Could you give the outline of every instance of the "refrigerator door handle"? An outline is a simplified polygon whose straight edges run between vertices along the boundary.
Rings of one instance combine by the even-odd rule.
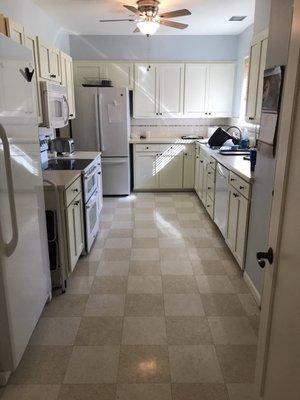
[[[4,158],[5,164],[7,185],[8,191],[9,203],[10,213],[12,228],[12,237],[10,241],[6,243],[3,240],[2,234],[0,234],[0,237],[3,242],[4,251],[7,257],[11,256],[15,250],[17,246],[18,242],[18,230],[16,208],[15,204],[14,187],[12,173],[10,153],[10,148],[6,133],[4,127],[0,122],[0,139],[2,140],[3,146]]]
[[[99,114],[98,99],[98,95],[96,92],[94,96],[95,98],[95,107],[96,131],[96,137],[97,151],[99,151],[101,150],[100,143],[100,135],[99,118]]]
[[[103,128],[102,113],[102,109],[101,94],[98,94],[98,106],[99,124],[100,139],[101,143],[101,151],[105,151],[104,145],[103,132]]]
[[[65,120],[64,119],[64,124],[66,125],[68,124],[70,111],[69,104],[66,96],[64,94],[63,96],[63,100],[65,101],[67,108],[67,114]]]

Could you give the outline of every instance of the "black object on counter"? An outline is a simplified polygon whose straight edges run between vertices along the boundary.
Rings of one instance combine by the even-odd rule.
[[[251,171],[253,172],[255,170],[257,155],[257,150],[255,149],[251,149],[250,152],[250,157]]]
[[[219,127],[213,134],[210,138],[208,142],[209,146],[212,147],[220,147],[228,140],[232,140],[234,144],[235,145],[239,144],[239,139],[236,138],[227,133],[226,131]]]

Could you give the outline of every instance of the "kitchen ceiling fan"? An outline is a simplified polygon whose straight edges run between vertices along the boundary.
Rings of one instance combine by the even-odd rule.
[[[173,21],[169,21],[168,19],[185,16],[191,15],[190,11],[186,9],[181,9],[169,12],[159,13],[159,8],[160,2],[157,0],[137,0],[137,7],[129,5],[122,5],[129,11],[136,15],[136,18],[120,19],[116,19],[100,20],[100,22],[119,22],[123,21],[132,22],[136,22],[138,27],[132,32],[137,33],[141,32],[146,35],[153,35],[158,29],[160,25],[162,25],[177,29],[186,29],[189,25]]]

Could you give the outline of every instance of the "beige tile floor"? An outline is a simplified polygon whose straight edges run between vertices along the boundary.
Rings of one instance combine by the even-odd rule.
[[[67,294],[55,297],[46,307],[17,370],[12,376],[8,386],[0,391],[1,400],[33,400],[37,399],[56,400],[218,400],[250,400],[254,375],[259,311],[241,276],[241,272],[227,249],[223,240],[193,193],[149,194],[134,194],[126,198],[105,198],[101,219],[101,230],[90,256],[81,259],[68,283]]]

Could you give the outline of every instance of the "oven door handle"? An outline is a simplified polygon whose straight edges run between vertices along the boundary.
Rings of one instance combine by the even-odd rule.
[[[64,121],[65,125],[69,124],[68,123],[70,111],[69,104],[66,96],[64,94],[63,96],[63,100],[66,104],[67,108],[67,115],[65,120]]]
[[[94,166],[89,174],[84,174],[84,179],[86,180],[93,176],[94,174],[95,176],[95,171],[99,168],[96,166]]]

